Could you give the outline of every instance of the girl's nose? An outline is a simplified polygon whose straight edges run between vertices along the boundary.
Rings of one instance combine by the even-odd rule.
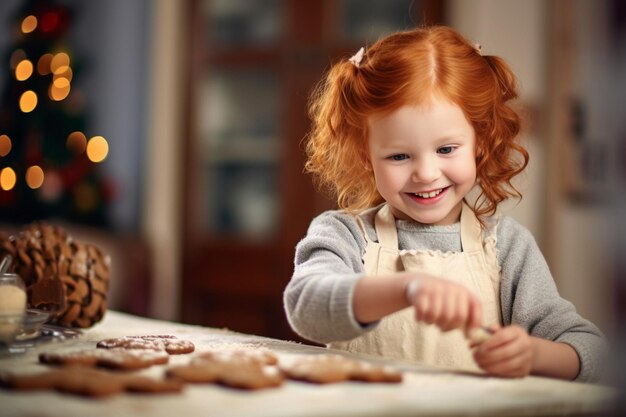
[[[416,161],[413,168],[412,180],[417,183],[429,184],[433,182],[438,179],[441,173],[437,162],[431,159],[427,158],[422,158]]]

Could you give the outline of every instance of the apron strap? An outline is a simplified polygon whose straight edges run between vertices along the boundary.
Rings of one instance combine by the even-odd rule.
[[[462,206],[461,217],[461,239],[462,251],[467,252],[480,251],[483,249],[482,240],[482,227],[472,209],[464,201]]]
[[[356,221],[359,227],[360,228],[366,242],[366,244],[372,243],[372,242],[367,232],[366,233],[366,228],[364,223],[360,216],[358,214],[354,215]]]
[[[379,243],[383,247],[396,250],[398,249],[398,244],[397,231],[395,223],[395,218],[388,204],[384,204],[380,210],[376,213],[375,220],[375,228]]]

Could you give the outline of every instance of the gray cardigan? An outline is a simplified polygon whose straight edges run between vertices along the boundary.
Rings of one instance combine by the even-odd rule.
[[[373,329],[377,323],[364,326],[355,320],[352,308],[352,293],[357,282],[364,274],[363,258],[366,242],[354,217],[342,211],[326,211],[313,220],[306,236],[296,247],[294,274],[284,292],[284,303],[288,320],[294,330],[304,338],[320,343],[353,339]],[[560,297],[546,262],[530,232],[510,217],[489,220],[483,236],[488,236],[495,231],[498,260],[501,271],[500,295],[503,325],[517,324],[526,329],[530,335],[571,345],[580,356],[581,368],[576,381],[598,381],[602,375],[603,361],[608,353],[605,339],[601,331],[593,324],[579,315],[572,304]],[[460,223],[442,226],[426,225],[404,220],[396,220],[399,249],[435,250],[461,252]],[[373,221],[378,207],[364,211],[360,216],[371,239],[377,241]]]

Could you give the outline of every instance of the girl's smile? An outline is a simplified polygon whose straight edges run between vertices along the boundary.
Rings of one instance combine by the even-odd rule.
[[[434,204],[443,199],[450,186],[434,190],[417,192],[413,193],[406,193],[410,198],[417,203],[427,205]]]

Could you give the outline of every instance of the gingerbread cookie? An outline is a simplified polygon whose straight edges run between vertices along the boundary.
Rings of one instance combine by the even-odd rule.
[[[323,354],[325,355],[307,355],[301,357],[289,364],[280,363],[279,368],[290,379],[298,380],[322,384],[353,380],[367,382],[383,382],[396,383],[402,381],[402,373],[389,368],[347,358],[343,356],[337,355]]]
[[[93,367],[96,366],[121,370],[133,370],[147,368],[156,364],[164,364],[168,362],[169,356],[166,352],[159,350],[113,348],[108,350],[97,349],[68,352],[42,352],[39,356],[40,363],[67,366],[77,365]]]
[[[191,383],[216,383],[230,387],[250,390],[275,387],[282,385],[283,377],[275,368],[269,367],[265,367],[257,363],[247,362],[249,363],[226,362],[202,360],[186,366],[178,366],[170,368],[165,372],[168,379],[173,379]]]
[[[167,377],[194,383],[216,383],[235,388],[244,389],[257,389],[280,386],[284,378],[273,365],[277,363],[277,356],[267,349],[250,349],[236,348],[232,349],[216,348],[202,353],[194,357],[189,365],[169,368],[166,372]]]
[[[108,339],[98,342],[97,347],[109,349],[112,348],[137,349],[165,350],[168,354],[184,354],[193,352],[196,348],[191,341],[179,339],[174,336],[166,335],[147,335],[145,336],[130,336]]]
[[[60,368],[38,374],[6,374],[0,375],[0,385],[6,388],[18,390],[49,390],[54,389],[58,391],[91,397],[105,397],[122,392],[159,393],[176,393],[182,390],[182,382],[175,380],[158,380],[142,376],[114,373],[107,371],[77,366],[77,367]]]
[[[197,355],[192,360],[192,364],[205,361],[231,362],[242,363],[256,363],[260,365],[275,365],[279,362],[277,356],[270,350],[263,348],[247,348],[234,347],[230,348],[212,348]]]

